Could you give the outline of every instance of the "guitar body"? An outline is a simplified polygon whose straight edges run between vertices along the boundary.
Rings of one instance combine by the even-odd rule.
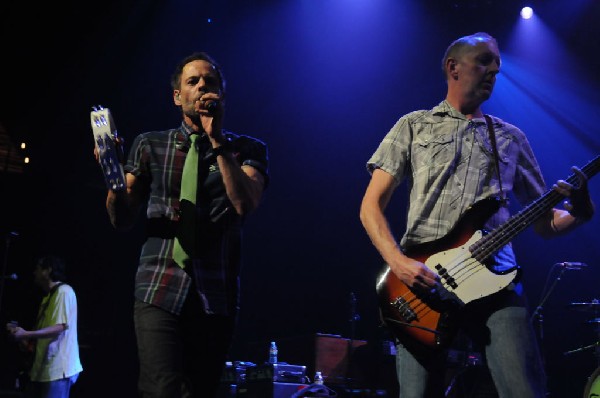
[[[444,290],[434,295],[426,296],[414,293],[410,288],[396,277],[386,264],[377,282],[377,291],[380,302],[380,309],[383,320],[401,342],[408,343],[407,339],[417,341],[430,348],[446,348],[452,341],[456,327],[453,321],[457,311],[467,303],[494,293],[504,288],[513,281],[517,273],[516,269],[502,275],[492,272],[481,262],[473,258],[469,248],[483,236],[483,232],[478,230],[489,217],[497,211],[500,200],[493,198],[480,201],[469,209],[449,234],[438,240],[410,248],[405,254],[410,257],[422,262],[431,270],[440,276]]]
[[[95,106],[90,115],[91,123],[96,151],[98,156],[98,161],[101,167],[107,187],[112,190],[123,190],[126,186],[123,168],[121,162],[123,156],[121,147],[116,145],[117,132],[115,124],[109,109],[101,106]]]
[[[16,369],[18,369],[20,373],[26,374],[31,368],[33,364],[35,358],[35,354],[36,344],[37,340],[33,339],[24,339],[16,342],[18,353],[16,364]],[[12,333],[12,328],[15,328],[19,326],[18,321],[10,321],[7,326]]]
[[[515,236],[524,230],[565,198],[557,192],[551,189],[495,229],[484,234],[481,228],[484,224],[499,208],[501,201],[497,198],[484,199],[476,203],[466,211],[454,228],[445,236],[440,239],[410,248],[406,251],[406,255],[422,262],[440,277],[442,288],[439,293],[426,295],[417,294],[395,276],[387,265],[379,276],[376,288],[378,294],[381,316],[383,321],[400,341],[406,345],[434,348],[446,347],[451,343],[456,326],[453,321],[457,312],[467,303],[494,294],[507,286],[516,278],[518,271],[516,267],[503,273],[497,273],[486,267],[485,262],[496,252],[511,241]],[[600,171],[600,154],[580,169],[589,179]],[[579,179],[574,173],[565,180],[576,187]]]

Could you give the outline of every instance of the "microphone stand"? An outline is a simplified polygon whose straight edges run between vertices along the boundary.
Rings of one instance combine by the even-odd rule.
[[[567,269],[567,267],[561,267],[560,271],[550,286],[548,288],[548,279],[542,293],[542,298],[530,318],[530,322],[536,321],[536,329],[540,347],[543,347],[544,340],[543,311],[543,306]],[[545,367],[546,363],[545,359],[544,350],[540,348],[540,353],[542,361]],[[559,266],[560,263],[554,265],[554,267]],[[552,268],[549,274],[550,275]]]
[[[354,352],[354,342],[355,338],[356,322],[360,319],[360,315],[356,311],[356,304],[357,300],[354,292],[350,292],[350,308],[351,308],[349,321],[351,325],[350,336],[348,344],[348,354],[347,369],[346,373],[350,370],[351,370],[351,366]],[[349,379],[346,374],[347,381]]]
[[[5,241],[5,249],[3,258],[2,271],[0,275],[2,275],[2,278],[0,278],[0,313],[2,313],[2,300],[4,287],[6,278],[4,277],[6,274],[7,267],[8,261],[8,255],[11,237],[12,233],[10,233],[10,232],[6,234]]]

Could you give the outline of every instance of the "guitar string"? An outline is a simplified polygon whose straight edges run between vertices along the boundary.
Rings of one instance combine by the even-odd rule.
[[[507,243],[511,237],[528,227],[530,223],[538,218],[552,206],[558,203],[564,197],[551,189],[544,195],[510,219],[496,230],[473,243],[469,248],[474,258],[465,261],[461,260],[456,260],[445,267],[458,286],[486,267],[478,259],[484,260]],[[404,303],[403,307],[409,306],[417,315],[423,317],[433,310],[428,305],[409,289],[401,297]],[[600,168],[599,155],[581,169],[589,178],[597,173]],[[577,177],[573,174],[567,178],[567,182],[574,184]],[[453,286],[444,280],[441,285],[447,290]],[[464,265],[455,274],[451,272],[461,265]],[[493,241],[497,236],[501,238],[497,241]],[[416,301],[418,301],[416,305],[410,306]],[[429,298],[435,295],[429,293]],[[489,248],[485,245],[489,243]]]
[[[446,272],[458,286],[470,278],[474,276],[480,271],[488,269],[477,260],[478,257],[485,259],[500,247],[494,245],[493,237],[490,233],[472,244],[469,249],[475,258],[465,259],[456,259],[445,265]],[[402,298],[406,305],[410,306],[414,313],[422,318],[433,310],[412,292],[408,290],[407,294],[414,294],[410,299],[406,294]],[[444,280],[442,282],[443,288],[449,291],[455,290],[448,281]],[[484,250],[477,254],[481,246],[491,240],[491,249]],[[534,213],[534,219],[543,213],[542,209],[537,209]],[[433,297],[433,294],[429,294],[428,297]],[[418,304],[414,304],[416,299]],[[428,298],[424,297],[425,301]],[[457,270],[455,269],[461,267]]]
[[[481,262],[503,246],[517,233],[526,228],[530,225],[532,221],[540,217],[550,207],[558,203],[563,196],[552,190],[551,190],[520,212],[516,214],[513,218],[493,232],[483,237],[475,242],[470,246],[469,251],[474,254],[474,263],[475,267],[462,267],[459,272],[464,270],[467,273],[477,267],[477,260]],[[582,168],[583,172],[591,176],[598,172],[592,169],[598,169],[594,163],[599,160],[600,156]],[[454,266],[446,266],[449,273],[457,266],[459,266],[465,261],[460,261]],[[567,179],[570,183],[574,184],[575,175],[571,175]],[[466,280],[458,278],[458,273],[451,276],[457,281],[460,282]],[[494,240],[498,235],[500,238],[496,243]],[[484,244],[488,244],[488,246],[480,249]],[[473,275],[467,274],[466,279]]]

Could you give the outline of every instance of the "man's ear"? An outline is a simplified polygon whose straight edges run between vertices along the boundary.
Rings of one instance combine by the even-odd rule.
[[[446,61],[446,67],[447,75],[454,80],[458,80],[458,73],[456,68],[457,64],[456,60],[453,58],[448,58]]]
[[[178,90],[174,90],[173,95],[174,103],[177,105],[181,105],[180,98],[180,92]]]

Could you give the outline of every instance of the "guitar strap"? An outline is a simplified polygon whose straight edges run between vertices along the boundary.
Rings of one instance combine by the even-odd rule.
[[[491,119],[489,115],[484,115],[486,122],[489,134],[489,136],[494,156],[495,165],[498,178],[500,191],[503,201],[506,202],[506,196],[503,190],[500,171],[498,158],[499,158],[496,142],[495,135]]]
[[[495,134],[492,123],[490,115],[484,115],[487,124],[490,140],[492,146],[494,157],[496,169],[498,176],[499,186],[502,198],[501,199],[503,204],[505,205],[508,203],[508,199],[503,191],[500,171],[499,164],[499,157],[496,143]],[[521,279],[522,275],[522,268],[518,266],[517,270],[517,274],[513,282],[516,283]]]
[[[37,318],[36,323],[36,327],[39,328],[39,324],[44,317],[47,309],[54,294],[63,283],[64,282],[60,282],[58,283],[52,287],[48,294],[48,298],[44,304],[44,306],[40,308]]]
[[[47,294],[48,298],[39,309],[35,325],[36,329],[40,329],[40,323],[43,319],[52,299],[54,294],[63,283],[64,282],[60,282],[53,286]],[[33,363],[33,357],[35,353],[37,343],[37,339],[31,339],[27,345],[26,350],[28,354],[24,360],[26,368],[30,369]]]

